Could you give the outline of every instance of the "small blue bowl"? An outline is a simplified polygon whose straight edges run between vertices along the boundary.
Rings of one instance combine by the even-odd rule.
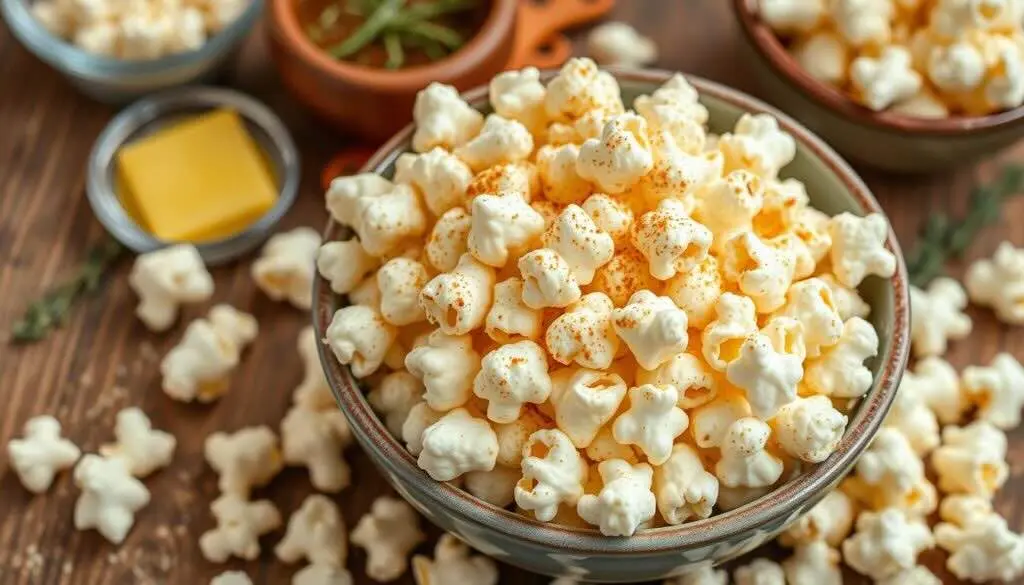
[[[182,85],[212,80],[229,61],[258,19],[262,11],[263,0],[253,0],[246,10],[230,25],[212,37],[199,49],[152,60],[123,60],[91,54],[52,34],[35,17],[31,10],[32,0],[0,0],[0,13],[14,35],[29,51],[61,73],[83,93],[99,101],[109,103],[124,103],[154,92]]]

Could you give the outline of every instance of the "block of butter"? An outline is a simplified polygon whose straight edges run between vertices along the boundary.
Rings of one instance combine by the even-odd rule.
[[[275,203],[277,196],[276,184],[260,150],[237,113],[231,110],[216,110],[168,127],[122,147],[117,157],[125,207],[146,230],[161,240],[199,242],[225,238],[241,231],[264,215]]]

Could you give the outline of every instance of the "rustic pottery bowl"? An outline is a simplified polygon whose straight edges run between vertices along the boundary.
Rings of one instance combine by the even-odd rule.
[[[385,141],[410,121],[416,93],[434,81],[449,84],[463,90],[485,84],[508,63],[513,46],[518,0],[492,0],[490,11],[477,34],[455,53],[435,63],[394,70],[367,67],[334,59],[311,41],[303,32],[295,11],[296,0],[268,0],[267,24],[271,43],[271,53],[286,87],[294,97],[316,114],[342,131],[376,143]]]
[[[375,415],[348,369],[339,365],[327,347],[320,345],[320,355],[327,379],[361,446],[395,490],[431,521],[496,559],[549,575],[573,575],[589,582],[637,582],[678,575],[703,564],[724,562],[764,544],[819,501],[850,470],[879,427],[894,396],[907,361],[909,310],[905,267],[894,235],[889,233],[887,245],[897,256],[899,266],[892,280],[868,278],[859,290],[872,307],[870,318],[880,335],[880,355],[869,363],[875,375],[873,386],[851,413],[849,426],[836,452],[819,465],[808,468],[777,489],[736,508],[703,520],[682,525],[649,529],[628,538],[603,537],[598,531],[543,523],[484,502],[451,485],[434,481],[416,465],[416,461]],[[882,211],[868,189],[846,163],[823,142],[793,120],[765,104],[736,91],[702,79],[690,78],[710,112],[710,130],[715,133],[729,130],[744,112],[767,113],[778,117],[781,126],[795,137],[798,147],[796,159],[782,173],[805,181],[814,206],[832,215],[846,210],[859,214]],[[319,276],[314,285],[313,321],[319,337],[323,337],[335,311],[346,304]],[[661,71],[616,72],[626,103],[660,86],[672,74]],[[411,126],[392,138],[370,161],[364,170],[391,176],[396,157],[410,150]],[[487,88],[482,86],[466,94],[467,101],[484,112],[487,108]],[[332,222],[326,228],[325,241],[348,238],[347,228]]]
[[[742,40],[757,79],[767,96],[779,106],[824,138],[838,151],[852,160],[884,170],[907,173],[933,172],[957,166],[999,151],[1024,137],[1024,107],[986,116],[958,117],[936,120],[916,118],[889,112],[874,112],[856,103],[840,90],[809,75],[790,55],[775,33],[758,18],[756,0],[733,0]]]

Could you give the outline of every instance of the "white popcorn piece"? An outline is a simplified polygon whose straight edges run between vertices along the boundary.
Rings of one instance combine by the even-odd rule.
[[[464,405],[471,395],[474,379],[480,368],[480,356],[473,349],[470,336],[450,336],[437,329],[429,335],[425,343],[412,349],[405,358],[405,365],[408,371],[423,382],[424,390],[423,398],[430,407],[438,411],[446,411]]]
[[[689,353],[681,352],[673,356],[653,370],[638,370],[636,380],[638,384],[670,385],[676,388],[679,393],[677,405],[685,410],[695,408],[714,400],[717,395],[719,386],[710,368],[698,357]]]
[[[388,351],[394,342],[397,332],[396,328],[384,320],[378,310],[364,305],[350,305],[336,311],[327,330],[324,341],[330,348],[339,363],[350,367],[353,375],[359,379],[372,375],[381,366]]]
[[[518,266],[524,283],[522,297],[523,302],[530,308],[537,309],[548,307],[566,307],[580,300],[581,294],[580,288],[572,274],[572,269],[562,256],[549,248],[541,248],[527,253],[519,259]]]
[[[368,254],[356,238],[345,241],[338,241],[326,243],[320,247],[316,257],[316,266],[321,276],[329,281],[332,291],[338,294],[348,294],[376,270],[379,265],[379,260],[375,257]]]
[[[375,385],[367,395],[367,399],[373,408],[383,419],[388,430],[395,436],[401,436],[403,426],[412,408],[422,400],[424,386],[418,378],[406,371],[396,371],[388,374]]]
[[[959,378],[954,368],[944,359],[936,357],[932,357],[918,361],[911,375],[919,392],[925,402],[935,413],[940,422],[944,424],[954,424],[958,422],[967,406],[966,396],[961,392]]]
[[[677,189],[676,195],[683,194],[696,185],[721,176],[724,165],[724,156],[715,150],[705,151],[708,139],[703,123],[707,120],[707,109],[695,100],[691,100],[687,91],[667,90],[663,86],[649,96],[638,96],[634,102],[634,108],[647,122],[655,160],[653,169],[641,182],[640,187],[646,191],[647,199],[655,201],[672,196],[671,188]]]
[[[746,565],[738,567],[734,572],[734,581],[736,585],[785,585],[786,583],[784,571],[781,565],[773,561],[763,558],[758,558]]]
[[[165,48],[168,53],[179,53],[199,50],[208,40],[204,12],[195,7],[187,6],[180,9],[177,14],[173,15],[174,23],[167,39]]]
[[[319,359],[318,350],[319,343],[312,326],[306,326],[301,330],[297,339],[297,350],[304,367],[304,374],[302,382],[293,390],[293,403],[311,409],[318,410],[336,407],[336,403],[329,386]]]
[[[939,421],[925,400],[926,394],[922,384],[912,372],[906,372],[899,385],[896,396],[883,424],[901,432],[908,440],[914,450],[920,457],[932,451],[940,442]]]
[[[1024,104],[1024,48],[1020,40],[1018,27],[1015,39],[1002,38],[996,37],[993,50],[996,54],[994,67],[990,67],[990,79],[985,83],[984,94],[987,106],[993,110],[1003,110],[1016,108]],[[1018,15],[1016,19],[1018,23],[1022,18]]]
[[[751,231],[753,227],[753,220],[763,208],[765,197],[762,179],[752,172],[741,169],[729,173],[723,177],[709,181],[700,187],[698,195],[699,203],[695,212],[696,218],[714,234],[716,242],[715,250],[722,253],[725,249],[725,244],[737,235]]]
[[[528,128],[535,136],[539,136],[548,121],[545,106],[546,89],[540,81],[540,73],[536,67],[526,67],[519,70],[501,72],[493,77],[489,84],[489,100],[496,113],[504,118],[518,121]]]
[[[990,514],[962,528],[953,524],[941,523],[935,527],[935,539],[938,545],[950,553],[945,565],[958,579],[978,583],[997,581],[1008,583],[1019,580],[1024,574],[1024,536],[1015,533],[1009,529],[1004,519],[994,514]]]
[[[233,556],[248,560],[255,560],[260,554],[259,537],[276,529],[281,525],[281,517],[279,512],[270,500],[248,501],[242,496],[232,493],[224,493],[211,504],[210,509],[216,521],[216,527],[202,534],[199,540],[199,548],[204,558],[210,562],[223,563]]]
[[[284,463],[293,466],[303,466],[308,468],[312,485],[320,491],[329,492],[338,492],[351,484],[351,470],[342,457],[342,450],[352,442],[351,432],[342,412],[336,409],[317,411],[297,405],[291,408],[281,422],[281,456]]]
[[[628,393],[630,407],[615,419],[612,429],[615,440],[626,445],[635,445],[643,451],[652,465],[661,465],[671,456],[674,440],[687,429],[689,422],[685,412],[677,407],[678,391],[673,386],[657,386],[651,384],[631,388]]]
[[[445,414],[432,409],[424,402],[419,402],[411,408],[402,427],[401,437],[403,442],[405,442],[408,450],[413,456],[418,456],[422,450],[422,436],[424,431],[438,421]]]
[[[545,99],[545,107],[548,117],[554,122],[571,123],[589,112],[597,110],[614,114],[624,111],[617,81],[610,73],[601,70],[590,58],[571,58],[563,65],[558,74],[548,84]]]
[[[305,567],[294,574],[291,583],[293,585],[352,585],[354,581],[351,575],[346,569],[327,565],[312,564]]]
[[[600,138],[589,138],[580,148],[577,164],[577,173],[584,179],[592,182],[600,188],[603,193],[614,194],[624,192],[653,168],[653,157],[647,131],[647,124],[645,119],[635,114],[625,113],[611,118],[603,128]]]
[[[693,447],[684,443],[678,443],[673,446],[672,453],[667,461],[654,469],[654,489],[659,513],[666,522],[673,525],[681,524],[691,519],[709,518],[717,501],[719,490],[719,480],[711,473],[706,471],[698,453]]]
[[[244,428],[232,434],[217,432],[207,437],[204,444],[204,455],[209,465],[219,474],[218,487],[223,493],[234,493],[246,499],[252,489],[268,484],[282,469],[283,461],[277,438],[271,429],[265,426]]]
[[[915,355],[925,357],[946,354],[948,339],[962,339],[968,336],[972,329],[972,321],[963,311],[967,304],[967,296],[960,284],[951,278],[941,277],[931,282],[926,291],[911,285],[910,291],[911,309],[911,338]]]
[[[503,345],[485,355],[481,361],[480,370],[473,381],[473,391],[476,396],[487,401],[487,418],[497,423],[509,423],[518,419],[521,413],[522,406],[526,403],[540,404],[546,401],[551,393],[552,383],[548,371],[547,357],[542,347],[529,339],[515,343]]]
[[[980,259],[971,264],[966,274],[965,283],[971,301],[979,305],[992,307],[1000,321],[1011,324],[1024,324],[1024,305],[1021,301],[1024,297],[1024,250],[1018,249],[1008,242],[1002,242],[991,259]]]
[[[334,502],[322,495],[315,494],[307,497],[296,511],[289,518],[284,536],[274,549],[275,556],[284,563],[292,564],[304,559],[313,564],[337,567],[344,567],[348,550],[345,525],[340,510]]]
[[[579,203],[590,197],[594,190],[594,185],[589,181],[581,177],[577,171],[577,163],[581,153],[578,145],[570,143],[561,145],[546,145],[537,150],[536,161],[539,180],[547,199],[560,204]]]
[[[376,277],[381,296],[380,301],[380,314],[385,321],[396,326],[405,326],[425,320],[426,316],[419,302],[419,293],[429,280],[428,270],[418,261],[406,258],[398,257],[387,261],[377,272]]]
[[[214,283],[196,248],[190,244],[179,244],[151,252],[139,255],[133,265],[128,281],[129,285],[141,300],[135,312],[148,329],[158,332],[169,329],[177,317],[180,304],[208,301],[214,292]]]
[[[647,289],[633,293],[625,307],[616,309],[612,312],[612,322],[617,334],[627,345],[641,367],[647,370],[654,370],[685,350],[688,344],[687,319],[686,313],[677,307],[669,297],[659,296]]]
[[[369,513],[362,516],[350,536],[352,544],[366,550],[367,558],[366,572],[369,577],[380,582],[390,582],[400,577],[408,569],[410,552],[426,538],[419,527],[419,518],[415,511],[404,501],[389,496],[382,496],[373,501]]]
[[[676,304],[687,313],[689,326],[694,328],[703,329],[714,319],[716,304],[723,291],[723,283],[717,260],[714,256],[709,255],[698,264],[686,272],[678,274],[666,282],[665,295],[670,297]]]
[[[438,481],[450,481],[469,471],[486,471],[494,468],[498,450],[497,438],[494,431],[485,419],[476,418],[464,408],[457,408],[447,413],[435,423],[424,430],[421,437],[422,449],[418,457],[418,466]]]
[[[525,338],[535,340],[539,338],[541,334],[543,313],[539,310],[533,309],[525,305],[522,299],[523,293],[523,281],[515,276],[495,285],[493,296],[493,303],[484,323],[485,332],[493,340],[499,343],[508,343]]]
[[[469,254],[463,254],[453,271],[437,275],[425,285],[420,292],[420,304],[430,322],[436,325],[447,335],[463,335],[481,326],[491,306],[496,274],[492,268],[478,261]]]
[[[988,421],[998,428],[1006,430],[1015,428],[1021,423],[1021,411],[1024,404],[1024,367],[1009,353],[999,353],[987,367],[970,366],[965,369],[962,376],[963,390],[969,401],[978,406],[976,417]]]
[[[244,572],[238,571],[227,571],[215,577],[211,580],[210,585],[252,585],[252,582]]]
[[[174,22],[165,15],[156,15],[140,12],[126,14],[117,22],[117,26],[120,38],[118,46],[118,56],[123,59],[132,60],[155,60],[167,52],[166,39],[170,39]]]
[[[737,420],[730,425],[721,444],[721,458],[715,466],[715,474],[723,486],[732,487],[760,488],[770,486],[779,480],[783,471],[783,462],[765,449],[771,430],[767,424],[753,417],[746,417]]]
[[[920,552],[934,546],[934,540],[928,527],[923,520],[908,518],[901,510],[889,508],[879,512],[864,512],[858,518],[856,524],[856,533],[843,543],[842,549],[844,561],[855,570],[875,580],[885,579],[917,565],[917,558]]]
[[[894,104],[914,96],[920,91],[923,82],[922,77],[912,66],[912,56],[906,48],[894,45],[890,45],[882,50],[881,55],[876,58],[863,55],[854,59],[850,66],[850,78],[862,104],[875,111],[881,111]]]
[[[631,231],[631,241],[634,247],[648,260],[650,275],[659,280],[668,280],[680,273],[685,273],[699,264],[706,258],[712,243],[712,232],[705,226],[691,218],[678,200],[666,199],[661,202],[655,210],[646,213],[638,218]]]
[[[942,585],[942,581],[932,573],[930,569],[924,566],[919,565],[909,569],[901,571],[883,579],[876,581],[876,585]]]
[[[592,282],[597,269],[612,260],[614,249],[614,242],[610,235],[598,229],[594,222],[584,209],[574,204],[569,204],[542,234],[541,241],[544,246],[557,252],[569,265],[576,283],[586,285]]]
[[[465,474],[463,478],[466,491],[478,498],[495,506],[504,508],[514,503],[514,490],[522,476],[521,469],[498,465],[490,471],[476,471]]]
[[[171,434],[164,431],[153,429],[150,420],[141,409],[131,407],[120,410],[116,415],[114,432],[117,439],[115,443],[101,446],[99,450],[100,454],[107,458],[114,458],[123,460],[133,476],[143,478],[155,471],[170,464],[177,444],[176,438]]]
[[[82,489],[74,508],[74,527],[79,530],[95,529],[112,544],[121,544],[134,524],[134,515],[150,502],[150,492],[142,483],[131,475],[125,462],[120,459],[109,459],[88,453],[76,465],[73,473],[75,485]]]
[[[567,435],[558,429],[548,429],[535,431],[522,447],[522,477],[515,489],[514,496],[516,504],[524,510],[532,512],[537,519],[546,522],[554,518],[561,503],[574,508],[584,492],[583,486],[588,476],[588,466]]]
[[[840,553],[822,541],[818,541],[797,546],[792,557],[786,560],[782,564],[786,577],[786,582],[790,585],[843,585],[842,570],[839,565],[840,561]]]
[[[821,540],[834,548],[839,547],[852,530],[856,516],[855,504],[847,494],[837,488],[826,494],[810,511],[795,522],[780,537],[780,542],[786,546],[806,545]]]
[[[777,315],[795,318],[803,325],[804,341],[808,357],[813,358],[821,355],[823,350],[836,345],[844,335],[844,322],[840,317],[831,293],[831,289],[824,280],[811,278],[792,285],[787,293],[787,302],[777,313]]]
[[[657,60],[658,56],[657,47],[653,40],[642,35],[626,22],[606,22],[592,29],[587,36],[586,45],[588,54],[601,64],[637,67],[648,65]]]
[[[412,558],[413,574],[417,585],[445,585],[457,583],[467,585],[497,585],[499,576],[498,568],[492,560],[480,555],[471,555],[469,547],[450,534],[443,534],[434,550],[434,560],[418,555]]]
[[[438,218],[427,239],[424,249],[425,257],[436,270],[443,272],[450,272],[455,269],[460,258],[468,252],[467,240],[471,227],[472,220],[470,214],[463,208],[457,207],[447,211]]]
[[[715,306],[716,319],[707,325],[702,332],[702,353],[707,364],[717,371],[725,371],[729,363],[739,357],[741,347],[749,336],[758,332],[754,303],[747,297],[731,293],[724,293],[717,299]]]
[[[760,419],[766,420],[775,416],[779,409],[797,398],[797,385],[803,376],[803,370],[799,356],[777,351],[768,337],[760,334],[753,334],[744,340],[735,359],[729,362],[726,371],[728,381],[744,391],[753,414]]]
[[[613,418],[626,394],[627,386],[624,380],[617,374],[582,368],[567,368],[554,373],[552,377],[553,386],[550,399],[558,426],[572,441],[575,446],[582,449],[590,445],[607,422]]]
[[[832,20],[836,25],[838,31],[850,46],[858,48],[866,46],[885,46],[889,44],[892,34],[890,23],[894,14],[894,4],[892,0],[837,0],[831,3]]]
[[[542,187],[537,166],[527,161],[521,161],[516,163],[499,164],[483,170],[476,174],[467,189],[466,198],[468,207],[477,196],[484,194],[516,194],[529,203],[540,195]]]
[[[633,106],[640,115],[647,119],[656,142],[663,142],[657,135],[664,132],[668,133],[676,147],[690,154],[699,154],[705,145],[706,135],[703,125],[707,123],[709,115],[707,108],[700,103],[698,92],[686,79],[682,74],[676,73],[651,94],[638,96],[634,101]],[[668,146],[664,143],[656,146]]]
[[[726,168],[730,170],[743,169],[751,171],[764,179],[774,179],[779,171],[794,159],[796,151],[795,141],[789,134],[780,128],[778,122],[773,116],[766,114],[744,114],[737,123],[731,133],[723,134],[719,140],[718,147],[726,157]]]
[[[743,232],[726,241],[723,251],[723,273],[726,279],[737,284],[740,292],[752,299],[759,313],[771,313],[783,306],[786,301],[786,294],[793,280],[795,264],[790,249],[780,249],[763,241],[751,232]]]
[[[392,182],[374,173],[361,173],[356,175],[344,176],[333,179],[325,195],[326,207],[333,219],[341,224],[349,226],[356,230],[359,226],[358,202],[363,199],[367,199],[379,197],[391,191],[394,186]]]
[[[707,563],[699,563],[687,568],[685,573],[673,578],[665,580],[662,585],[729,585],[729,578],[728,573],[724,570],[713,569],[709,562]]]
[[[775,417],[774,425],[776,437],[783,449],[789,454],[801,460],[813,463],[824,461],[837,447],[842,438],[847,422],[847,416],[836,409],[829,398],[824,396],[814,396],[806,398],[798,398],[780,408]]]
[[[830,290],[834,306],[840,318],[844,322],[853,317],[858,317],[865,319],[870,315],[871,309],[870,305],[864,301],[857,291],[842,284],[831,274],[824,274],[816,277],[816,278],[826,284]]]
[[[839,282],[848,287],[855,288],[869,275],[875,275],[885,278],[891,277],[896,271],[896,257],[885,247],[888,234],[888,224],[882,215],[875,213],[861,218],[845,212],[832,218],[828,227],[832,240],[831,259],[834,273]]]
[[[840,398],[856,398],[862,396],[870,388],[873,381],[873,375],[870,369],[863,364],[865,360],[877,355],[879,342],[877,333],[871,324],[855,316],[844,324],[842,337],[818,359],[810,361],[806,367],[804,382],[817,393]]]
[[[804,341],[804,335],[803,324],[795,318],[784,316],[771,316],[767,321],[759,333],[768,339],[772,347],[776,352],[793,356],[797,358],[802,362],[806,357],[806,345]]]
[[[885,426],[878,432],[858,462],[856,468],[858,478],[868,485],[899,493],[904,493],[912,489],[920,483],[924,477],[924,469],[922,461],[918,457],[907,439],[897,430]]]
[[[945,46],[935,46],[931,48],[927,64],[927,77],[939,91],[950,93],[969,92],[977,88],[983,82],[986,72],[985,58],[979,48],[970,42],[961,41]]]
[[[353,227],[366,252],[374,256],[382,256],[394,252],[409,242],[420,239],[426,232],[428,225],[428,219],[419,197],[414,188],[406,184],[395,184],[391,190],[375,197],[361,197],[354,202],[356,223]]]
[[[72,40],[75,45],[89,53],[110,57],[118,56],[121,32],[117,24],[110,22],[97,22],[79,28],[74,34]]]
[[[613,459],[601,462],[598,467],[603,486],[597,495],[586,494],[581,497],[577,505],[577,512],[586,522],[598,526],[602,534],[609,536],[631,536],[643,525],[653,518],[656,508],[656,501],[651,489],[653,478],[653,469],[646,463],[632,465],[626,461]]]
[[[616,335],[612,320],[613,302],[603,293],[596,292],[585,295],[577,302],[567,307],[565,311],[552,322],[545,334],[545,344],[551,357],[556,361],[565,365],[575,363],[585,368],[606,369],[610,366],[618,351],[619,339]]]
[[[419,191],[428,210],[435,216],[440,216],[449,210],[464,205],[467,189],[473,178],[473,173],[469,166],[457,157],[440,147],[436,147],[415,157],[403,177]]]
[[[582,208],[591,218],[596,228],[609,235],[617,247],[621,245],[628,239],[634,219],[633,210],[622,201],[609,195],[599,193],[589,196],[582,204]]]
[[[939,480],[937,485],[944,493],[964,493],[991,498],[1006,481],[1009,476],[1009,468],[1005,460],[1007,453],[1007,438],[1005,433],[982,419],[964,427],[948,426],[942,431],[942,444],[932,454],[931,461]]]
[[[533,152],[534,143],[530,130],[519,121],[508,119],[496,114],[490,114],[486,119],[478,134],[455,150],[455,154],[476,172],[500,164],[513,163],[524,160]]]
[[[847,73],[850,60],[850,50],[846,44],[840,36],[830,31],[818,31],[802,39],[791,49],[791,53],[803,70],[816,79],[823,82],[836,85],[842,85],[847,79]],[[787,4],[799,4],[803,6],[803,2],[787,2]]]
[[[69,468],[77,462],[81,456],[81,451],[73,442],[61,436],[61,424],[54,418],[45,414],[28,419],[23,428],[24,439],[11,439],[6,446],[10,464],[24,487],[34,493],[42,493],[48,490],[52,484],[57,472]]]
[[[418,152],[425,152],[436,147],[440,147],[451,150],[464,144],[477,135],[484,122],[483,115],[464,102],[454,87],[436,82],[432,83],[417,93],[412,115],[417,128],[412,139],[413,148]]]
[[[531,409],[525,409],[522,416],[512,423],[493,425],[498,439],[499,448],[497,462],[500,466],[520,468],[523,457],[523,448],[533,433],[539,430],[553,426],[537,412]]]
[[[698,408],[692,413],[691,422],[691,431],[698,446],[702,448],[717,448],[722,446],[729,428],[733,423],[740,419],[751,416],[750,406],[742,395],[736,393],[721,395]]]
[[[190,323],[178,344],[167,353],[161,362],[162,388],[171,398],[186,402],[195,400],[210,402],[220,397],[228,388],[228,375],[238,365],[242,349],[255,338],[259,328],[255,318],[222,303],[213,307],[206,318],[199,318]]]
[[[627,461],[631,463],[637,463],[641,461],[634,448],[628,445],[621,444],[615,440],[610,426],[602,427],[588,446],[583,450],[590,462],[597,463],[612,459],[619,459]]]
[[[274,301],[286,300],[298,309],[309,310],[312,302],[312,282],[317,268],[316,263],[321,242],[320,234],[316,230],[306,227],[299,228],[273,235],[262,248],[260,257],[252,265],[251,274],[258,287]]]
[[[475,198],[472,204],[471,225],[467,240],[468,250],[477,260],[489,266],[499,268],[526,249],[544,230],[544,218],[521,197],[515,194],[484,194]]]

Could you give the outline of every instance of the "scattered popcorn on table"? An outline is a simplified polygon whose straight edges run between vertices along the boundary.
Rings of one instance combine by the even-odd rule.
[[[73,442],[61,436],[61,425],[54,417],[45,415],[35,417],[26,422],[23,428],[24,439],[11,439],[6,447],[11,466],[24,487],[35,494],[43,493],[49,489],[57,473],[74,465],[81,456],[81,451]]]
[[[964,427],[948,426],[942,431],[942,445],[933,452],[931,458],[932,465],[938,478],[938,486],[944,493],[964,493],[991,498],[1009,477],[1009,468],[1005,461],[1008,447],[1006,434],[982,419]]]
[[[758,558],[743,566],[738,567],[734,572],[734,581],[736,585],[786,585],[786,579],[784,571],[781,565],[773,561],[762,558]]]
[[[588,33],[586,46],[589,56],[599,63],[606,65],[614,65],[632,67],[639,67],[651,64],[657,60],[658,54],[657,46],[654,41],[640,34],[629,24],[622,22],[606,22],[595,27]]]
[[[846,493],[835,488],[826,494],[811,510],[793,523],[779,537],[780,543],[786,546],[796,546],[800,544],[809,544],[820,540],[837,549],[850,533],[853,528],[857,510],[854,503]]]
[[[1006,520],[993,513],[975,518],[964,527],[949,523],[940,523],[935,528],[935,539],[939,547],[950,553],[945,565],[957,578],[975,583],[998,581],[1009,583],[1019,580],[1024,574],[1024,536],[1013,532],[1007,527]]]
[[[369,577],[380,582],[389,582],[395,580],[405,573],[409,565],[408,554],[426,538],[419,528],[419,518],[415,511],[404,501],[385,496],[376,499],[371,506],[370,512],[363,516],[350,534],[351,544],[365,549],[367,553],[367,563],[366,572]]]
[[[244,428],[234,433],[217,432],[205,438],[204,453],[208,463],[219,475],[218,486],[221,491],[247,497],[253,488],[266,485],[282,470],[283,462],[276,436],[271,429],[265,426]]]
[[[172,434],[152,428],[152,423],[141,409],[130,407],[117,412],[115,427],[116,443],[101,446],[99,450],[104,457],[123,460],[133,476],[141,478],[146,477],[156,470],[170,464],[178,441]]]
[[[445,585],[457,583],[461,585],[497,585],[499,576],[498,569],[491,559],[478,555],[471,555],[470,548],[451,534],[443,534],[434,550],[434,559],[418,555],[412,558],[413,575],[416,585]]]
[[[793,556],[782,562],[788,585],[842,585],[843,581],[840,565],[840,553],[823,541],[815,541],[810,543],[799,545],[795,548]]]
[[[933,547],[935,543],[930,530],[923,520],[909,518],[900,510],[890,508],[879,512],[864,512],[857,518],[855,534],[843,542],[842,551],[845,562],[855,570],[877,581],[890,577],[917,565],[917,558],[921,551]]]
[[[274,549],[275,556],[284,563],[292,564],[304,559],[312,564],[344,568],[347,557],[347,545],[346,528],[339,509],[333,501],[322,495],[311,495],[305,499],[299,509],[294,512],[288,521],[285,534]]]
[[[978,407],[977,417],[988,421],[998,428],[1006,430],[1015,428],[1021,424],[1021,411],[1024,406],[1024,367],[1009,353],[999,353],[988,367],[972,366],[965,369],[962,375],[963,391],[969,402]]]
[[[278,528],[281,523],[280,514],[274,504],[267,500],[251,502],[236,493],[224,493],[211,504],[210,509],[216,521],[216,527],[202,534],[199,540],[199,548],[204,558],[213,563],[223,563],[233,556],[248,560],[255,560],[260,554],[259,537]]]
[[[335,408],[319,411],[296,405],[290,409],[281,422],[281,448],[280,457],[285,465],[308,467],[311,483],[316,489],[326,492],[336,493],[349,486],[351,482],[351,471],[341,453],[352,441],[351,432],[342,412]],[[271,457],[277,457],[276,452],[271,452]]]
[[[346,569],[327,565],[312,564],[305,567],[294,574],[292,581],[292,585],[352,585],[354,581],[350,573]]]
[[[214,291],[214,283],[195,247],[189,244],[180,244],[137,256],[128,279],[129,285],[141,299],[135,313],[150,331],[160,332],[169,329],[177,318],[180,305],[199,303],[209,300]]]
[[[81,490],[74,509],[74,525],[77,530],[95,529],[110,542],[116,544],[122,543],[134,524],[136,513],[150,502],[150,492],[140,481],[131,476],[126,463],[120,459],[108,459],[88,453],[79,461],[74,470],[74,482]]]
[[[186,329],[180,342],[168,352],[161,362],[162,388],[170,397],[183,402],[210,402],[216,400],[228,390],[230,373],[239,363],[242,350],[255,339],[258,332],[258,325],[255,318],[228,305],[220,304],[213,307],[206,318],[193,320]]]
[[[316,262],[321,242],[320,233],[310,227],[300,227],[287,232],[283,232],[273,235],[262,248],[261,256],[252,265],[251,272],[256,285],[273,300],[286,300],[299,309],[308,311],[312,303],[312,284],[316,269]]]
[[[980,305],[993,307],[999,319],[1007,323],[1019,325],[1024,323],[1024,306],[1021,302],[1024,297],[1024,250],[1016,248],[1008,242],[1002,242],[991,259],[976,260],[968,269],[965,282],[971,301]]]
[[[248,576],[248,575],[240,571],[227,571],[215,577],[211,580],[210,585],[252,585],[252,582]]]
[[[956,340],[965,338],[971,333],[972,321],[963,311],[967,304],[967,294],[958,282],[950,278],[941,277],[934,279],[925,291],[911,285],[910,292],[912,322],[911,327],[911,337],[915,355],[922,357],[942,355],[946,353],[948,339]]]

